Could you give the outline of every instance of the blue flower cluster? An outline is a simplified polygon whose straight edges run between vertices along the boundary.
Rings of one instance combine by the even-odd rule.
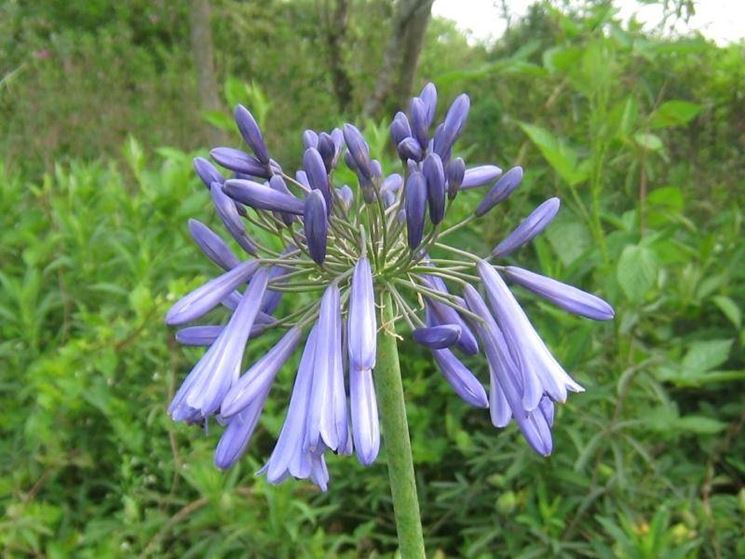
[[[603,299],[519,267],[493,265],[491,259],[508,256],[544,230],[560,210],[557,197],[542,203],[484,259],[442,242],[449,234],[485,215],[520,185],[524,171],[518,166],[505,172],[493,165],[469,167],[451,152],[466,123],[471,101],[465,93],[457,97],[431,135],[437,104],[437,89],[430,83],[410,103],[408,113],[397,112],[389,128],[403,171],[386,175],[359,130],[349,123],[328,133],[308,130],[303,134],[303,167],[291,176],[271,157],[259,127],[249,110],[239,105],[234,113],[238,128],[251,153],[223,146],[211,150],[211,158],[230,173],[229,179],[206,159],[196,158],[194,168],[210,193],[216,212],[230,235],[248,256],[242,261],[219,235],[197,220],[190,220],[189,229],[200,250],[224,272],[179,300],[167,314],[166,323],[180,327],[175,338],[183,344],[208,347],[172,400],[168,411],[174,420],[201,424],[214,415],[225,427],[214,456],[217,467],[228,468],[242,456],[254,431],[276,375],[305,339],[285,421],[274,450],[262,471],[273,484],[289,477],[310,479],[325,490],[329,479],[324,453],[355,454],[364,466],[373,463],[380,449],[380,432],[375,388],[376,340],[380,328],[395,332],[395,324],[381,324],[376,313],[384,292],[395,308],[395,315],[410,327],[413,341],[429,349],[444,378],[467,404],[489,409],[493,425],[505,428],[513,419],[530,446],[542,456],[551,453],[554,406],[582,389],[554,359],[511,292],[505,280],[521,286],[568,311],[595,320],[611,320],[614,311]],[[488,186],[471,216],[444,229],[449,208],[461,192]],[[284,332],[278,342],[243,371],[248,341],[271,329]],[[274,316],[283,295],[301,291],[320,295],[281,319]],[[461,355],[473,355],[485,355],[489,373],[489,392],[461,360]],[[230,310],[225,324],[188,325],[221,306]],[[342,161],[357,177],[355,188],[334,184],[334,172]],[[264,246],[247,232],[248,223],[271,234],[278,249]],[[485,299],[474,286],[482,284]]]

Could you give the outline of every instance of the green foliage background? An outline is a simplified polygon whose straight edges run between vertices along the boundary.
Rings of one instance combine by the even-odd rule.
[[[224,87],[225,114],[199,115],[189,49],[187,2],[0,2],[0,123],[0,381],[2,388],[0,458],[0,547],[5,557],[393,557],[395,537],[384,459],[365,470],[352,459],[330,459],[331,489],[324,495],[302,481],[272,487],[253,475],[270,453],[283,418],[293,374],[289,366],[281,374],[249,451],[239,466],[224,474],[211,465],[218,426],[206,433],[169,421],[164,407],[198,353],[177,346],[161,320],[171,302],[215,273],[187,240],[186,219],[214,220],[207,195],[191,172],[191,156],[207,152],[205,120],[224,127],[229,106],[240,100],[258,110],[275,157],[291,168],[297,164],[301,129],[335,125],[356,115],[338,113],[325,60],[323,5],[313,1],[214,1],[216,53]],[[471,46],[447,21],[431,22],[417,81],[434,80],[446,102],[465,89],[473,100],[472,116],[459,149],[475,161],[526,165],[526,184],[488,222],[464,232],[456,242],[483,253],[543,199],[557,194],[565,202],[560,216],[539,241],[516,256],[522,265],[600,293],[615,304],[618,318],[611,324],[589,324],[518,293],[537,327],[561,361],[588,390],[559,409],[554,456],[544,460],[532,454],[513,428],[496,432],[484,412],[470,409],[453,395],[422,350],[403,342],[401,350],[428,551],[432,557],[728,558],[745,556],[745,405],[743,204],[745,200],[745,45],[718,47],[700,37],[668,39],[620,26],[605,1],[556,8],[547,4],[535,8],[493,47]],[[354,85],[356,111],[373,85],[392,12],[387,1],[354,2],[344,58]],[[367,122],[367,131],[382,147],[388,134],[382,124]],[[461,196],[464,213],[476,202],[472,193]],[[252,356],[269,346],[270,339],[255,343]],[[476,360],[473,369],[484,378],[484,364]]]

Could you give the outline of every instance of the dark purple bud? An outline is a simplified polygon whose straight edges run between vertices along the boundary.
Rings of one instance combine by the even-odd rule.
[[[410,122],[413,135],[418,142],[421,149],[426,150],[428,142],[428,137],[427,110],[422,100],[417,97],[411,99],[410,110]]]
[[[217,182],[221,183],[225,181],[225,178],[212,163],[205,159],[200,157],[198,157],[193,160],[193,166],[198,175],[209,191],[212,182]]]
[[[180,325],[199,318],[217,306],[223,298],[230,294],[233,290],[253,276],[259,265],[257,261],[247,261],[240,264],[231,270],[211,280],[182,298],[172,306],[166,315],[166,324],[171,325]]]
[[[345,152],[344,157],[345,162],[349,168],[357,174],[359,175],[360,173],[356,163],[350,152],[346,151],[348,152]]]
[[[610,320],[614,318],[614,310],[607,302],[600,298],[574,287],[544,276],[516,267],[508,266],[503,271],[508,279],[542,297],[552,303],[572,313],[595,320]]]
[[[246,231],[244,223],[238,212],[235,202],[224,193],[220,183],[214,182],[211,187],[210,192],[217,213],[225,226],[236,241],[244,250],[250,254],[255,255],[257,251],[257,246]]]
[[[354,199],[354,195],[352,190],[348,185],[344,185],[341,187],[336,189],[337,196],[341,202],[344,208],[347,210],[352,206]]]
[[[259,127],[252,114],[243,106],[239,104],[236,107],[234,113],[235,120],[242,136],[254,153],[260,162],[267,166],[270,162],[270,157]]]
[[[434,151],[440,155],[443,160],[447,160],[451,149],[455,141],[462,131],[466,121],[470,107],[470,98],[465,94],[460,94],[454,101],[448,111],[442,124],[442,128],[438,128],[433,147]]]
[[[444,124],[440,123],[437,127],[434,134],[431,149],[432,152],[438,153],[443,161],[449,161],[452,151],[452,142],[448,143],[445,138],[445,131]]]
[[[321,265],[325,259],[328,227],[328,223],[326,203],[322,194],[319,190],[314,190],[307,194],[305,199],[304,228],[309,253],[313,260]]]
[[[232,251],[222,239],[207,226],[195,219],[190,219],[188,223],[189,230],[192,237],[205,255],[216,264],[227,271],[237,266],[240,262]]]
[[[423,175],[418,172],[414,172],[408,177],[405,189],[405,207],[407,223],[408,241],[408,245],[412,250],[418,247],[421,243],[423,235],[425,222],[425,216],[427,201],[427,189],[426,182]]]
[[[382,166],[378,160],[372,159],[370,166],[371,170],[371,174],[373,178],[382,178],[383,174]]]
[[[391,138],[395,146],[399,145],[401,141],[412,136],[411,128],[407,116],[402,112],[397,112],[391,123],[390,130]]]
[[[321,156],[327,173],[333,169],[333,162],[336,152],[336,148],[332,137],[327,132],[323,132],[319,134],[317,149]]]
[[[317,148],[319,139],[318,135],[315,131],[308,129],[303,132],[302,137],[303,143],[306,149],[312,147]]]
[[[405,160],[409,160],[420,161],[422,157],[422,150],[418,142],[413,138],[409,137],[400,142],[397,147],[397,150],[401,158]]]
[[[372,177],[370,166],[369,146],[368,146],[359,130],[354,126],[348,123],[343,125],[343,134],[348,151],[355,164],[355,168],[368,179]]]
[[[523,169],[519,165],[508,170],[494,185],[484,197],[477,207],[474,213],[479,217],[484,215],[495,206],[508,198],[521,182],[523,177]]]
[[[331,207],[331,196],[327,171],[322,157],[318,150],[314,148],[309,148],[304,152],[303,165],[311,188],[320,190],[323,195],[328,211]]]
[[[459,339],[457,343],[459,349],[469,355],[476,355],[479,351],[479,346],[475,336],[471,330],[455,309],[448,305],[433,298],[426,298],[428,309],[431,310],[429,326],[449,324],[456,324],[460,326],[462,331]],[[449,294],[447,287],[442,278],[432,275],[420,276],[420,278],[425,284],[429,288],[444,294]]]
[[[441,222],[444,217],[446,196],[444,171],[441,159],[436,153],[431,153],[424,159],[422,167],[423,174],[426,180],[430,219],[435,225]]]
[[[273,211],[286,212],[298,215],[303,215],[304,203],[293,196],[278,192],[265,185],[260,184],[252,181],[233,179],[227,180],[223,187],[224,192],[232,198],[253,208]]]
[[[462,181],[461,188],[468,189],[482,186],[496,179],[501,176],[502,171],[499,167],[492,165],[483,165],[475,167],[466,170]]]
[[[489,404],[486,393],[482,385],[469,369],[448,349],[432,350],[434,357],[440,371],[459,397],[472,406],[482,408],[488,408]]]
[[[433,121],[435,116],[437,100],[437,90],[432,82],[426,84],[421,91],[419,96],[424,104],[426,111],[426,119],[425,121],[428,128]]]
[[[447,324],[423,328],[419,328],[413,331],[413,339],[418,343],[432,349],[443,349],[448,348],[457,342],[461,335],[462,330],[458,324]]]
[[[263,165],[257,158],[237,149],[226,147],[218,147],[210,150],[210,155],[222,166],[238,173],[243,173],[252,176],[264,178],[269,178],[270,174],[266,165]]]
[[[531,240],[545,229],[549,225],[556,215],[560,206],[560,200],[555,197],[546,201],[539,206],[525,219],[501,242],[492,250],[492,255],[496,257],[503,257],[508,255]]]
[[[458,157],[450,161],[447,166],[447,184],[448,196],[451,200],[455,198],[463,182],[465,171],[465,164],[462,158]]]
[[[283,178],[279,175],[273,175],[269,181],[270,188],[278,192],[294,197],[294,196],[287,186]],[[284,212],[275,212],[281,218],[285,225],[289,226],[295,221],[295,216],[292,214]]]

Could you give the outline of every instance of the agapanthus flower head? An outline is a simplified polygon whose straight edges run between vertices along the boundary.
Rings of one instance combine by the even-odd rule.
[[[496,164],[467,167],[463,159],[452,155],[466,123],[471,101],[464,93],[453,101],[440,124],[435,123],[438,97],[434,84],[427,84],[408,106],[408,113],[397,112],[390,126],[391,140],[401,159],[400,169],[389,169],[373,158],[362,132],[350,123],[329,132],[306,130],[303,134],[302,168],[288,175],[270,156],[260,126],[248,109],[239,105],[234,112],[238,128],[251,153],[220,146],[209,152],[224,173],[203,157],[195,159],[194,168],[209,192],[216,214],[243,254],[239,257],[226,240],[202,222],[189,220],[189,232],[200,249],[219,269],[218,275],[182,298],[167,312],[166,323],[180,327],[175,336],[181,344],[208,348],[176,393],[168,412],[176,420],[201,424],[213,416],[226,427],[215,452],[215,465],[224,469],[236,463],[245,451],[279,371],[291,363],[297,346],[303,347],[284,423],[272,455],[261,471],[271,484],[289,477],[309,479],[325,490],[329,479],[325,453],[354,454],[364,466],[375,462],[382,444],[376,391],[377,339],[381,332],[404,331],[432,357],[437,369],[459,397],[475,408],[488,408],[492,423],[501,429],[514,421],[530,446],[542,456],[551,453],[555,405],[566,401],[569,393],[584,390],[553,358],[505,281],[512,282],[575,314],[598,320],[612,319],[614,310],[601,298],[519,267],[495,265],[492,259],[511,255],[545,229],[559,211],[559,199],[551,198],[539,206],[496,246],[487,260],[445,243],[447,236],[507,199],[524,178],[521,166],[504,172]],[[458,203],[473,199],[474,213],[456,223],[448,224],[448,214],[457,197]],[[338,184],[334,176],[339,164],[345,164],[357,176],[355,185]],[[254,339],[277,332],[277,340],[267,352],[256,352]],[[382,301],[389,301],[399,324],[380,321]],[[479,378],[480,370],[488,371],[488,392]],[[489,186],[479,200],[478,188]],[[281,302],[294,295],[289,308]],[[275,317],[286,306],[289,313]]]

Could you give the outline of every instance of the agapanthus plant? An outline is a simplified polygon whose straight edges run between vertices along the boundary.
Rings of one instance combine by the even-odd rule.
[[[329,484],[325,453],[354,454],[364,466],[374,462],[380,450],[382,422],[402,555],[421,556],[421,536],[396,342],[398,336],[427,348],[444,379],[469,406],[488,409],[493,425],[502,429],[514,421],[530,447],[543,457],[551,453],[554,405],[565,402],[568,393],[584,390],[553,357],[506,284],[515,283],[568,311],[597,321],[613,318],[613,309],[602,299],[537,273],[498,263],[543,231],[557,214],[560,200],[552,197],[540,205],[483,258],[444,242],[451,233],[486,215],[520,185],[524,171],[518,166],[505,171],[494,165],[467,167],[462,158],[453,156],[453,148],[464,128],[470,105],[468,95],[458,95],[432,133],[437,103],[436,88],[430,83],[391,121],[390,134],[401,163],[400,172],[387,174],[358,129],[350,123],[328,132],[304,131],[302,168],[291,175],[272,159],[253,114],[240,105],[235,110],[236,123],[251,153],[228,147],[213,148],[211,156],[224,172],[202,157],[195,160],[195,168],[211,196],[217,215],[246,255],[240,259],[219,235],[195,219],[188,226],[200,250],[224,272],[178,301],[167,314],[167,324],[182,327],[175,335],[180,343],[208,348],[181,385],[168,410],[174,420],[203,424],[213,415],[225,428],[215,451],[215,465],[226,469],[237,462],[246,449],[278,372],[304,343],[284,423],[272,454],[261,471],[272,484],[290,477],[311,480],[324,490]],[[460,196],[479,196],[472,215],[446,227],[449,210]],[[489,367],[488,390],[463,361],[464,356],[481,356]],[[270,332],[282,333],[272,349],[260,356],[251,351],[251,340]],[[219,324],[192,325],[220,305],[230,318]],[[275,316],[281,299],[299,291],[304,294],[285,316]],[[334,170],[345,164],[357,177],[353,186],[336,183]],[[249,234],[248,224],[277,239],[272,248]]]

